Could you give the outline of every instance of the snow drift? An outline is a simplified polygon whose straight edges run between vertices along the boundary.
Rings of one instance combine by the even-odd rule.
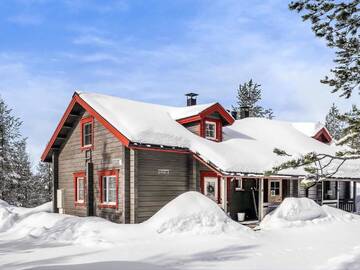
[[[322,206],[318,205],[315,201],[307,198],[285,198],[283,202],[271,213],[266,216],[260,224],[260,228],[265,229],[272,229],[288,227],[297,227],[302,226],[308,224],[315,224],[324,222],[337,221],[341,221],[345,222],[358,217],[341,210],[324,205]]]
[[[213,234],[224,233],[234,231],[248,230],[248,228],[237,223],[231,220],[217,204],[210,199],[198,192],[191,191],[182,194],[170,202],[161,209],[152,217],[143,224],[145,224],[155,229],[159,233],[179,233],[190,232],[196,234],[210,233]]]

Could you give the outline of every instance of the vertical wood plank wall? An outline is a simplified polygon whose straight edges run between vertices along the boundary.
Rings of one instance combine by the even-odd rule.
[[[193,166],[189,159],[189,154],[183,154],[152,151],[132,150],[134,161],[130,161],[138,164],[134,180],[137,181],[134,186],[131,186],[132,190],[137,188],[137,196],[134,197],[135,206],[132,221],[138,223],[144,221],[149,218],[170,201],[179,195],[189,190],[189,184],[193,185],[191,178]]]
[[[104,127],[94,118],[94,148],[92,152],[92,159],[94,166],[94,175],[95,215],[106,218],[115,222],[124,222],[123,217],[123,200],[124,192],[119,190],[118,203],[118,209],[111,209],[99,208],[100,200],[99,181],[97,172],[101,170],[112,169],[119,169],[119,189],[122,187],[124,178],[123,173],[124,161],[121,166],[119,160],[122,160],[124,148],[122,144]],[[86,216],[86,206],[79,206],[75,205],[74,182],[73,173],[86,170],[85,163],[85,152],[81,150],[81,126],[78,121],[72,133],[65,144],[59,155],[59,188],[65,190],[65,209],[65,213],[80,216]],[[89,116],[85,112],[84,117]]]

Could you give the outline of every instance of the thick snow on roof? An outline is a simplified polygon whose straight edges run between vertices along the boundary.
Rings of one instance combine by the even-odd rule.
[[[97,94],[81,93],[80,97],[85,101],[119,131],[134,143],[161,145],[186,148],[197,154],[204,160],[213,164],[220,170],[224,172],[255,173],[261,174],[275,166],[289,159],[289,157],[278,156],[273,152],[274,148],[282,149],[294,157],[311,152],[334,155],[339,149],[335,146],[330,146],[313,139],[301,132],[289,122],[256,118],[248,118],[235,121],[233,125],[224,128],[224,141],[218,143],[203,138],[192,133],[174,120],[179,115],[174,114],[179,108],[151,104],[127,100],[115,97]],[[349,161],[344,164],[335,176],[340,177],[352,177],[356,178],[360,176],[359,170],[360,162],[356,161]],[[292,175],[305,175],[302,167],[294,170],[288,170],[280,173]]]
[[[192,116],[197,115],[206,109],[216,104],[217,103],[211,103],[207,104],[204,104],[191,106],[181,107],[167,107],[172,118],[177,120],[180,119],[186,118]]]
[[[311,137],[315,136],[321,129],[325,127],[321,122],[295,122],[291,124],[298,130],[308,136]]]

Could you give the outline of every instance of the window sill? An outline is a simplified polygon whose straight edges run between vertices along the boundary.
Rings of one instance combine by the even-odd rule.
[[[85,202],[75,202],[75,207],[85,207],[86,206]]]
[[[80,147],[81,151],[92,150],[94,149],[94,146],[92,145],[88,145],[86,146],[82,146],[81,149]]]
[[[117,209],[117,205],[115,204],[105,204],[103,203],[99,205],[99,208],[106,208]]]

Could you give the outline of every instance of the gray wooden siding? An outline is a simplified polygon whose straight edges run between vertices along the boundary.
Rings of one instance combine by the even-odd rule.
[[[134,196],[135,211],[134,222],[138,223],[144,221],[150,217],[171,200],[190,189],[190,186],[194,184],[192,178],[192,173],[193,165],[191,156],[187,154],[170,153],[153,151],[132,150],[135,161],[132,162],[137,165],[137,173],[134,177],[136,182],[137,191],[136,189],[137,196]],[[169,174],[165,174],[163,170],[168,170]],[[158,171],[159,169],[163,171]]]
[[[124,161],[121,166],[119,160],[122,160],[124,148],[117,138],[116,138],[100,123],[94,118],[94,149],[92,152],[92,159],[94,166],[94,177],[95,215],[117,222],[123,222],[123,218],[122,214],[124,205],[123,190],[123,173]],[[81,125],[79,121],[59,154],[59,188],[65,190],[65,206],[64,210],[66,214],[82,216],[86,216],[86,206],[75,206],[74,198],[75,196],[73,173],[81,171],[85,171],[85,151],[81,151]],[[119,174],[118,209],[99,209],[100,194],[99,187],[98,171],[108,169],[119,169]],[[83,115],[86,117],[87,113]]]
[[[200,136],[201,132],[200,131],[200,122],[198,121],[196,122],[185,124],[184,123],[184,127],[185,127],[190,131],[195,134]]]

